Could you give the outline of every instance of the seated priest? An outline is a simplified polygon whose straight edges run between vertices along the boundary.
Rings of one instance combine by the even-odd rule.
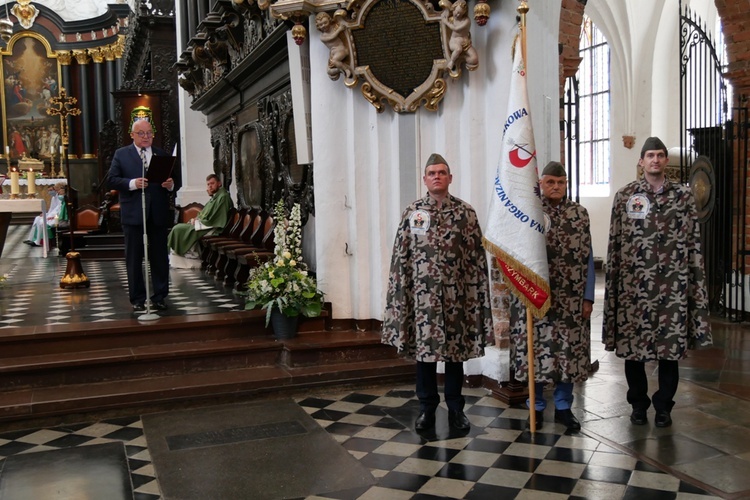
[[[57,226],[60,221],[67,220],[67,210],[64,198],[65,194],[66,184],[62,182],[59,182],[49,188],[50,202],[45,219],[43,214],[36,216],[29,234],[29,238],[23,242],[31,246],[42,246],[44,235],[43,231],[48,231],[48,240],[53,237],[53,228]]]
[[[184,267],[179,256],[188,259],[200,259],[200,251],[198,244],[201,237],[216,231],[221,231],[228,222],[229,213],[234,205],[229,194],[222,186],[217,174],[211,174],[206,177],[207,192],[211,198],[200,212],[197,217],[185,223],[176,224],[169,233],[168,240],[168,245],[170,249],[170,261],[173,267]],[[193,267],[191,264],[186,267]]]

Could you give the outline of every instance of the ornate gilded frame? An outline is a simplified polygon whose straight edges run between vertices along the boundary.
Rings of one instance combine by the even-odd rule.
[[[59,154],[60,120],[58,116],[51,116],[46,113],[47,99],[58,95],[61,79],[60,63],[56,54],[47,40],[40,34],[28,30],[12,36],[4,50],[0,51],[0,76],[3,82],[0,92],[2,102],[3,152],[9,151],[11,158],[17,159],[23,156],[21,149],[26,156],[36,157],[50,161]],[[53,130],[58,141],[57,145],[45,147],[46,151],[37,151],[38,144],[43,144],[43,131],[52,136]],[[13,140],[20,140],[23,146],[13,147]],[[20,90],[14,90],[18,84]]]
[[[441,22],[441,12],[436,11],[429,0],[367,0],[361,2],[354,0],[349,2],[346,9],[338,9],[330,18],[343,28],[341,35],[349,52],[349,60],[353,70],[353,77],[344,79],[346,86],[353,87],[362,79],[361,93],[380,113],[388,103],[396,112],[414,112],[421,106],[435,112],[446,91],[445,73],[448,68],[447,47],[448,30]],[[418,65],[424,74],[424,41],[431,42],[434,47],[440,47],[440,53],[434,52],[437,57],[427,56],[432,59],[427,76],[408,93],[396,88],[392,81],[399,79],[386,74],[390,70],[391,74],[414,72],[414,67]],[[384,39],[389,47],[384,47],[376,53],[370,50],[371,41],[378,38]],[[381,11],[394,10],[393,20],[402,25],[390,26],[385,23]],[[412,45],[413,49],[409,58],[399,57],[397,47]],[[370,52],[367,57],[377,60],[379,68],[365,60],[365,51]],[[409,16],[409,9],[418,12],[420,19],[413,15]],[[368,17],[372,22],[377,14],[377,20],[368,27]],[[415,44],[415,39],[422,39],[423,45]]]

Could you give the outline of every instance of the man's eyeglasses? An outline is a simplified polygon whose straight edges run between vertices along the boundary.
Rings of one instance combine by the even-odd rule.
[[[150,138],[154,136],[155,134],[152,132],[148,132],[140,131],[135,133],[137,134],[136,135],[141,138]]]

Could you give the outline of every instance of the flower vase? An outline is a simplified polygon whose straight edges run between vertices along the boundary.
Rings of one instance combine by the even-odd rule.
[[[274,338],[277,340],[286,340],[296,337],[298,329],[298,316],[292,316],[292,317],[284,315],[281,311],[276,308],[274,308],[271,313],[271,323],[274,334]]]

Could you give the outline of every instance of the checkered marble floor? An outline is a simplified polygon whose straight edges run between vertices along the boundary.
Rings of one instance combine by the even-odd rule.
[[[39,453],[59,449],[90,446],[98,444],[120,442],[124,444],[128,459],[128,464],[135,500],[155,500],[161,498],[140,418],[136,416],[111,419],[96,422],[75,424],[51,428],[34,429],[0,433],[0,472],[5,458],[20,454]],[[45,478],[39,478],[40,482]]]
[[[11,227],[5,249],[0,274],[7,275],[7,280],[0,288],[0,328],[54,324],[109,321],[135,318],[128,298],[126,269],[123,261],[82,261],[83,269],[90,282],[90,288],[72,289],[60,289],[59,282],[66,270],[67,261],[53,254],[46,258],[41,257],[41,248],[32,248],[22,244],[19,250],[16,240],[24,236],[21,226]],[[170,269],[170,292],[166,302],[171,309],[157,312],[161,316],[213,313],[241,309],[245,302],[211,276],[207,276],[199,270]],[[47,287],[48,293],[39,293],[40,286]]]
[[[369,470],[378,481],[374,486],[313,496],[307,499],[402,499],[453,498],[477,499],[500,498],[535,499],[714,499],[703,490],[623,453],[589,436],[584,432],[571,434],[545,414],[544,427],[533,436],[524,428],[528,412],[521,408],[511,408],[495,399],[485,389],[464,389],[467,402],[465,411],[473,425],[468,433],[458,434],[447,427],[447,410],[439,408],[435,431],[419,434],[412,429],[419,406],[412,387],[402,386],[309,394],[295,401]],[[49,450],[118,441],[123,442],[127,452],[135,500],[160,499],[158,479],[152,466],[140,418],[130,417],[51,428],[0,433],[0,471],[5,457],[21,453],[39,453]],[[237,474],[243,474],[242,464],[238,464]]]

